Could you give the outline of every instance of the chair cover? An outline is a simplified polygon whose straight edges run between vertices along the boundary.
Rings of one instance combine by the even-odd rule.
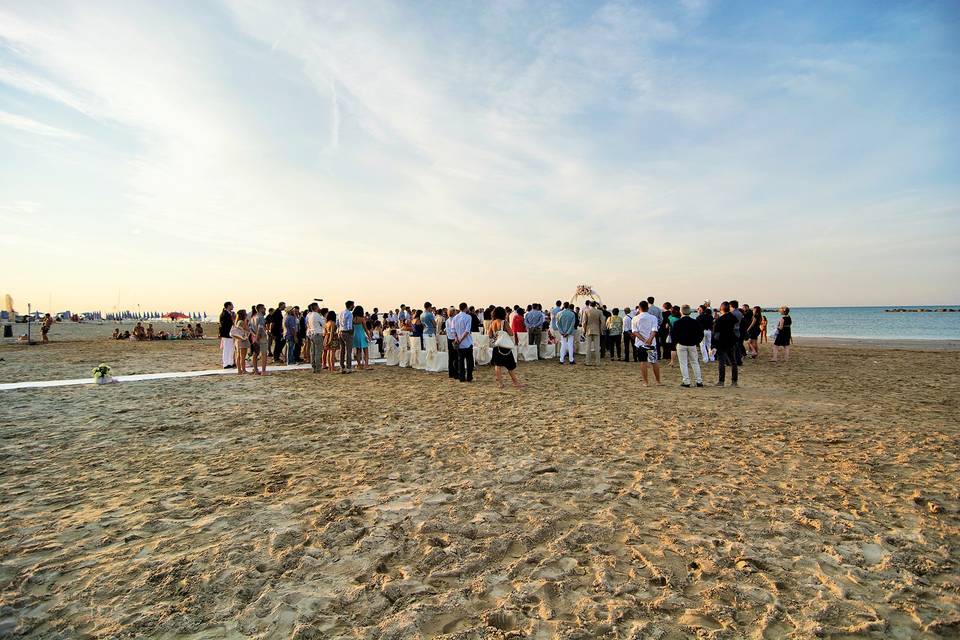
[[[408,337],[409,353],[409,366],[416,369],[424,369],[426,365],[426,351],[420,349],[420,337]]]
[[[448,353],[445,351],[426,351],[426,370],[430,372],[444,372],[448,370]]]
[[[475,365],[480,366],[489,364],[492,359],[491,341],[488,335],[475,332],[476,333],[472,333]]]
[[[559,356],[559,333],[554,338],[554,342],[550,344],[550,338],[554,336],[552,330],[548,332],[544,332],[541,344],[541,358],[551,359]]]
[[[538,361],[537,345],[520,345],[522,346],[517,347],[517,351],[519,351],[519,358],[523,361]]]
[[[400,351],[396,340],[393,336],[387,335],[384,337],[385,359],[385,364],[389,366],[397,366],[399,362]]]
[[[585,337],[583,331],[578,329],[575,333],[574,344],[575,351],[577,355],[586,355],[588,349]]]
[[[399,360],[398,365],[404,368],[410,366],[409,334],[409,332],[400,332],[400,336],[398,340],[399,344],[399,354],[398,358]]]
[[[529,332],[516,332],[516,344],[521,347],[529,346]]]

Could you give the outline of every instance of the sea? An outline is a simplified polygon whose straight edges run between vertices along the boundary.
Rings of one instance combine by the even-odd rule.
[[[903,308],[911,309],[920,308],[933,309],[950,308],[960,310],[960,306],[938,305],[903,307],[791,307],[792,335],[803,337],[816,337],[893,339],[960,340],[960,312],[903,312],[889,313],[886,309]],[[772,335],[779,315],[776,311],[764,312],[768,319],[768,335]]]

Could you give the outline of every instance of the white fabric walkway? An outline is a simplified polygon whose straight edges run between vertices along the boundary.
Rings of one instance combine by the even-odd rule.
[[[131,382],[151,380],[183,378],[217,375],[237,375],[235,369],[214,369],[212,370],[190,371],[114,376],[114,379],[120,382]],[[32,381],[9,383],[0,383],[0,391],[23,389],[58,387],[84,385],[93,385],[94,381],[92,377],[87,378],[40,381]],[[277,366],[276,367],[268,366],[268,375],[285,371],[308,370],[312,367],[308,364],[301,364],[297,365]],[[370,360],[370,364],[382,364],[385,360],[379,358]]]

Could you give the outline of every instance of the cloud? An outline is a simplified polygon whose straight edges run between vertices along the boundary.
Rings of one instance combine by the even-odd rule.
[[[21,131],[41,136],[62,139],[75,140],[84,137],[79,134],[56,127],[39,122],[31,118],[24,116],[3,111],[0,111],[0,126],[4,126]]]

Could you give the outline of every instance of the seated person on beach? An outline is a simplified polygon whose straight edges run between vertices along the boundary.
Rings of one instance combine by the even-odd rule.
[[[203,332],[203,328],[202,326],[199,322],[196,327],[194,337],[197,339],[201,339],[204,337]]]
[[[152,340],[156,338],[152,324],[148,324],[147,326],[146,333],[146,337],[148,340]]]
[[[121,336],[122,341],[123,340],[130,340],[134,339],[130,332],[125,330]]]
[[[187,339],[191,337],[190,333],[188,330],[187,326],[184,326],[180,328],[180,333],[179,337],[182,339]]]
[[[112,339],[117,340],[121,339],[121,333],[119,328],[115,328],[115,329],[112,335]]]
[[[138,322],[135,327],[132,333],[133,338],[137,340],[143,340],[147,338],[147,334],[141,322]]]

